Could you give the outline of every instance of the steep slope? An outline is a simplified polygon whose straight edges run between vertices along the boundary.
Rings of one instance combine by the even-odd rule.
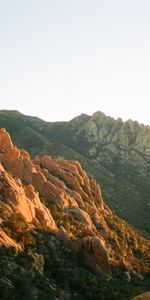
[[[95,179],[90,179],[78,161],[68,161],[61,158],[52,159],[49,155],[37,156],[31,160],[30,156],[25,150],[16,148],[13,144],[9,135],[5,129],[0,129],[0,136],[0,244],[8,248],[13,247],[20,252],[10,252],[5,256],[6,251],[2,250],[2,260],[8,267],[9,272],[3,271],[0,280],[0,289],[4,299],[3,289],[4,285],[10,292],[16,293],[14,285],[18,279],[12,275],[16,268],[23,273],[24,281],[30,270],[31,281],[34,287],[34,292],[40,294],[39,284],[42,279],[38,274],[43,274],[47,283],[45,285],[44,296],[51,293],[56,300],[56,292],[60,294],[60,282],[62,282],[61,292],[67,289],[68,299],[74,299],[74,292],[78,294],[76,299],[80,299],[80,287],[74,286],[69,274],[63,280],[57,275],[56,268],[66,276],[61,266],[66,263],[73,267],[71,272],[66,265],[67,272],[81,273],[84,279],[88,268],[90,285],[94,277],[97,290],[93,296],[86,296],[81,299],[96,299],[97,291],[99,291],[99,299],[103,299],[102,284],[105,286],[104,299],[112,299],[108,296],[110,287],[116,298],[120,299],[119,285],[123,286],[122,297],[132,296],[136,295],[136,286],[140,287],[142,279],[142,288],[137,290],[143,292],[147,287],[147,280],[150,269],[150,241],[141,236],[131,227],[113,213],[104,202],[100,188]],[[49,255],[50,251],[54,266],[51,262],[52,274],[49,269],[50,260]],[[126,284],[131,281],[130,291],[125,291]],[[81,293],[87,293],[87,288],[83,284],[84,288]],[[79,272],[79,257],[82,268]],[[113,280],[116,284],[116,289],[113,288]],[[96,285],[102,277],[100,286]],[[16,299],[22,299],[19,293]],[[47,287],[52,284],[52,290]],[[7,262],[10,254],[10,263]],[[107,283],[106,278],[112,281]],[[36,276],[36,281],[32,281]],[[7,295],[7,300],[11,296]],[[56,259],[56,250],[58,254]],[[21,261],[23,257],[23,266]],[[3,263],[0,268],[3,268]]]
[[[0,126],[7,128],[11,134],[15,143],[18,147],[22,147],[28,150],[31,155],[41,154],[42,155],[50,153],[53,156],[60,156],[66,159],[74,159],[79,161],[88,173],[90,177],[94,177],[101,184],[106,203],[119,215],[139,229],[148,233],[150,232],[149,220],[150,208],[149,193],[150,195],[150,161],[149,157],[150,147],[150,127],[139,124],[130,120],[124,123],[120,119],[116,120],[106,116],[99,111],[92,116],[82,115],[68,122],[48,123],[36,118],[25,116],[15,111],[0,111]]]
[[[84,115],[79,116],[60,128],[57,132],[56,139],[83,155],[94,162],[100,169],[101,165],[113,175],[115,180],[118,181],[121,188],[121,192],[119,195],[119,199],[116,191],[116,198],[112,204],[106,194],[105,197],[112,208],[114,208],[120,215],[140,228],[149,232],[150,230],[148,219],[150,211],[150,202],[149,198],[150,190],[150,127],[139,124],[130,120],[124,123],[123,123],[121,119],[115,120],[110,117],[106,117],[102,112],[97,112],[91,117]],[[114,192],[115,186],[115,181],[112,180],[112,189]],[[105,183],[102,179],[102,185]]]

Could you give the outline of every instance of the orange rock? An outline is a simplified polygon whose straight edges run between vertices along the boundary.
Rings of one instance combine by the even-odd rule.
[[[53,185],[50,181],[46,181],[43,188],[42,192],[42,196],[48,200],[48,201],[52,202],[56,201],[56,203],[60,203],[61,204],[62,202],[60,196],[61,192],[62,191],[54,186],[56,185]]]
[[[33,173],[32,179],[32,183],[35,189],[36,190],[40,193],[42,194],[42,191],[44,187],[45,181],[46,183],[46,178],[44,176],[41,172],[36,172],[38,173]]]
[[[28,152],[23,149],[20,149],[20,155],[25,159],[26,159],[30,160],[30,156]]]
[[[13,247],[17,249],[17,250],[21,250],[21,246],[12,239],[0,228],[0,245],[2,245],[8,248],[11,247]]]
[[[35,168],[33,164],[30,160],[26,159],[23,160],[24,164],[23,179],[27,184],[32,183],[32,179],[34,171],[36,174],[36,172]]]
[[[64,182],[60,180],[55,176],[54,176],[47,171],[49,170],[43,169],[42,172],[46,179],[51,182],[57,187],[60,189],[65,189],[63,190],[67,189],[67,188]]]
[[[84,256],[85,261],[87,264],[88,265],[93,268],[94,271],[99,274],[105,276],[111,276],[111,272],[109,262],[109,257],[108,252],[103,241],[95,236],[90,236],[86,237],[85,237],[82,239],[72,239],[68,244],[73,251],[76,252],[82,252],[82,253]]]
[[[8,149],[7,154],[7,155],[9,159],[9,161],[12,161],[18,158],[19,158],[20,154],[20,151],[16,148],[15,147]]]
[[[77,162],[67,161],[68,160],[57,159],[56,161],[57,163],[61,168],[62,169],[72,174],[73,176],[74,174],[77,179],[79,184],[82,185],[84,184],[83,177],[84,176],[80,175]]]
[[[23,179],[24,167],[24,163],[22,158],[21,157],[17,158],[16,160],[14,160],[12,164],[8,166],[9,162],[10,163],[8,159],[7,162],[7,166],[6,163],[4,165],[7,170],[11,170],[15,177],[19,178],[21,180]]]
[[[90,266],[91,265],[96,272],[101,274],[104,275],[108,275],[110,276],[111,274],[109,262],[109,257],[108,252],[103,241],[100,239],[96,237],[85,237],[87,238],[83,238],[81,247],[82,247],[85,257],[85,258]]]
[[[68,214],[72,215],[74,219],[75,220],[80,224],[78,225],[82,228],[83,227],[87,227],[91,230],[93,229],[94,231],[95,227],[88,213],[85,211],[81,209],[77,206],[68,206],[65,210]]]
[[[11,140],[10,136],[6,130],[5,128],[1,128],[0,131],[0,148],[3,149],[7,149],[5,150],[10,149],[14,148],[13,147],[13,144]]]
[[[8,176],[7,172],[3,171],[3,174],[1,178],[0,177],[0,182],[2,182],[2,185],[0,185],[0,192],[2,196],[3,194],[4,203],[11,208],[11,210],[15,213],[20,213],[23,217],[26,222],[32,222],[36,217],[36,219],[40,218],[39,222],[41,222],[41,218],[43,218],[43,223],[48,227],[54,230],[58,229],[57,228],[55,223],[51,215],[49,210],[42,204],[39,197],[37,193],[36,194],[32,185],[27,186],[26,190],[25,192],[24,188],[18,180],[16,180],[9,175]]]
[[[146,292],[146,293],[139,295],[131,299],[134,300],[150,300],[150,292]]]
[[[93,237],[97,235],[91,230],[91,229],[87,227],[86,229],[86,227],[82,229],[81,233],[83,237]]]
[[[91,188],[94,199],[96,206],[97,206],[102,209],[104,208],[104,202],[102,196],[101,190],[99,185],[97,184],[95,179],[93,179],[89,182],[91,183]]]
[[[70,241],[69,240],[68,235],[66,231],[63,226],[60,226],[58,231],[57,232],[56,236],[59,238],[57,239],[59,239],[65,243],[65,245],[69,246]]]

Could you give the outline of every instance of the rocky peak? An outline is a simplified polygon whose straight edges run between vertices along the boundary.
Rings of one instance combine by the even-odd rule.
[[[103,113],[98,111],[91,116],[87,117],[82,123],[82,117],[80,116],[72,120],[72,125],[75,119],[80,119],[80,128],[77,128],[81,134],[81,126],[84,133],[85,139],[87,136],[89,142],[96,141],[100,144],[102,141],[107,147],[107,143],[122,145],[124,147],[135,146],[140,150],[145,151],[150,145],[150,139],[149,126],[145,126],[135,121],[129,120],[124,122],[119,118],[116,120],[111,117],[107,116]],[[75,133],[78,135],[78,132]]]
[[[0,131],[0,144],[3,150],[7,149],[6,150],[14,148],[13,147],[13,146],[10,136],[6,130],[5,128],[1,128]]]

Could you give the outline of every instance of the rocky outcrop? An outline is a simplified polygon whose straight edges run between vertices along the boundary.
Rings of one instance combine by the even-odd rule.
[[[42,274],[44,270],[44,266],[45,262],[44,263],[44,258],[43,256],[38,254],[39,253],[34,252],[33,254],[31,251],[30,256],[32,263],[32,268],[41,273]]]
[[[146,292],[146,293],[139,295],[131,299],[134,300],[150,300],[150,292]]]
[[[10,149],[11,149],[13,148],[13,144],[10,137],[5,128],[1,128],[0,131],[0,145],[3,145],[3,151]]]
[[[13,247],[17,249],[17,250],[21,250],[21,246],[7,235],[0,227],[0,246],[2,245],[6,247],[7,248]]]
[[[12,213],[16,213],[16,212],[21,214],[26,222],[29,222],[36,221],[41,224],[41,223],[55,231],[57,228],[49,210],[42,204],[38,195],[35,191],[32,185],[27,185],[25,189],[21,182],[21,181],[17,179],[16,180],[5,171],[4,171],[1,166],[0,181],[0,189],[1,201],[7,206],[9,206],[9,208]]]
[[[86,228],[82,230],[82,238],[78,239],[78,238],[69,239],[67,233],[62,226],[57,233],[57,237],[64,242],[66,246],[72,249],[74,253],[79,253],[83,256],[85,263],[89,266],[98,274],[105,277],[111,277],[110,263],[109,259],[109,255],[107,249],[103,240],[95,236],[93,232]]]
[[[81,248],[83,251],[85,258],[89,265],[91,265],[96,272],[101,274],[104,275],[111,276],[111,273],[109,261],[109,255],[106,247],[105,246],[104,241],[96,237],[84,237],[81,244]]]
[[[139,168],[144,171],[146,165],[146,161],[150,153],[150,128],[139,123],[135,121],[130,120],[123,122],[119,117],[116,121],[112,118],[107,116],[101,112],[96,112],[91,116],[87,118],[83,123],[82,119],[82,115],[76,118],[71,121],[71,129],[67,131],[72,131],[73,135],[73,139],[80,143],[81,135],[84,140],[84,144],[87,145],[86,154],[92,158],[99,160],[105,159],[105,163],[113,164],[113,160],[116,155],[122,164],[126,163],[126,162],[132,166],[137,168],[137,163]],[[102,153],[104,156],[102,157]]]
[[[32,223],[36,222],[36,224],[43,225],[52,230],[57,230],[57,227],[53,219],[49,210],[41,201],[38,194],[34,188],[31,184],[33,175],[36,171],[30,159],[29,155],[26,151],[22,150],[18,150],[13,144],[9,135],[5,129],[0,129],[0,159],[2,164],[0,164],[0,185],[1,207],[1,211],[7,210],[7,214],[10,216],[12,214],[17,213],[21,214],[24,219],[26,223]],[[1,223],[2,223],[4,214],[2,214],[1,217],[2,218]]]

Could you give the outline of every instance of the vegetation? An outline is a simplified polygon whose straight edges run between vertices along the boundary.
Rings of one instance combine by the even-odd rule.
[[[3,223],[2,227],[4,232],[13,239],[20,243],[20,245],[24,248],[35,244],[35,241],[33,237],[30,229],[28,223],[24,222],[24,220],[21,214],[17,213],[13,213],[7,220],[3,221]]]
[[[130,300],[132,297],[149,289],[150,274],[145,274],[144,281],[133,276],[131,282],[128,281],[124,273],[119,269],[112,266],[112,270],[113,280],[107,281],[96,274],[83,263],[82,257],[73,255],[71,251],[64,246],[52,233],[39,230],[32,233],[35,243],[30,245],[22,252],[18,252],[13,248],[7,249],[0,246],[0,300],[31,300],[35,299],[42,300],[54,300],[58,299],[79,300]],[[42,272],[38,266],[37,256],[42,257],[44,262],[44,269]]]

